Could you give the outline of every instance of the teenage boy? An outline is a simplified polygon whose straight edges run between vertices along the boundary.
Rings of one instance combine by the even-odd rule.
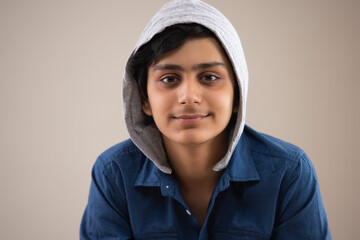
[[[245,115],[248,78],[247,68],[239,38],[231,23],[217,10],[200,1],[192,0],[185,1],[177,0],[167,4],[153,17],[141,36],[127,63],[123,86],[124,111],[126,124],[131,139],[116,145],[101,154],[93,168],[89,201],[82,220],[80,233],[81,239],[291,239],[331,239],[314,168],[305,153],[298,147],[258,132],[245,125]]]

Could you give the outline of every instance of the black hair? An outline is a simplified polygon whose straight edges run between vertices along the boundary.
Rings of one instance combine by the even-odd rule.
[[[186,42],[190,38],[197,38],[210,37],[215,39],[219,44],[223,51],[225,56],[228,57],[215,34],[207,28],[197,23],[184,23],[182,24],[177,24],[167,27],[161,32],[156,34],[150,41],[143,45],[135,52],[130,57],[127,66],[127,71],[131,73],[133,78],[137,81],[138,86],[141,93],[144,97],[148,98],[147,89],[147,78],[148,68],[164,54],[176,49]],[[235,90],[235,96],[238,96],[238,87],[236,79],[234,74]]]

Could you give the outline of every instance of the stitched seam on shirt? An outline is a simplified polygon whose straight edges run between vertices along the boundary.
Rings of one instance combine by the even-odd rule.
[[[259,180],[257,176],[245,177],[238,177],[234,175],[229,173],[229,175],[228,173],[231,182],[232,180],[239,181],[244,181],[242,180],[249,181],[259,181]]]
[[[141,183],[141,185],[137,185],[136,187],[160,187],[160,183],[158,182],[145,182]]]
[[[114,185],[112,181],[110,181],[110,180],[107,173],[109,173],[109,166],[113,164],[115,164],[115,165],[119,170],[121,172],[118,166],[114,160],[111,161],[107,163],[102,166],[104,176],[110,185],[111,184],[114,188]],[[126,198],[124,194],[119,190],[120,191],[116,191],[116,195],[119,200],[120,202],[121,200],[122,205],[127,206]],[[124,182],[122,182],[123,188],[124,189],[125,189]],[[102,161],[103,161],[103,159],[99,157]],[[121,175],[120,175],[121,177],[123,176]]]
[[[162,237],[178,237],[178,232],[176,231],[162,231],[160,232],[153,232],[137,234],[134,234],[135,237],[143,239],[148,239],[146,238],[150,237],[152,238],[161,236]]]
[[[234,228],[224,229],[214,229],[214,232],[229,233],[240,233],[238,232],[244,233],[248,233],[256,235],[257,237],[266,238],[266,239],[271,236],[271,234],[267,234],[255,231],[245,230],[241,228],[236,228],[232,227]]]
[[[295,174],[297,174],[298,173],[294,170],[302,163],[300,162],[307,162],[305,163],[309,165],[309,161],[303,157],[306,155],[304,151],[303,154],[299,157],[297,162],[294,162],[286,167],[286,169],[284,173],[284,178],[286,174],[290,174],[289,175],[287,179],[292,179],[292,182],[286,187],[289,188],[293,185],[294,181],[296,181],[294,178]],[[280,197],[278,203],[282,202],[284,200],[281,198]],[[275,222],[278,222],[279,220],[280,219],[276,219]],[[281,185],[280,190],[281,192],[282,186],[282,182]],[[300,176],[296,176],[296,180],[298,177]],[[277,207],[278,209],[278,206]]]
[[[108,159],[112,161],[121,157],[121,156],[128,155],[137,154],[141,151],[135,146],[133,142],[130,143],[133,144],[129,146],[129,143],[124,144],[119,150],[119,147],[117,145],[124,143],[124,142],[120,143],[119,143],[108,149],[103,152],[100,156],[102,157],[105,155],[106,157],[102,159]],[[112,150],[112,148],[117,148],[116,150]],[[130,140],[125,140],[128,141]],[[119,151],[120,150],[122,151]]]
[[[252,152],[264,155],[275,157],[282,157],[286,158],[286,160],[296,161],[297,162],[301,156],[302,157],[304,155],[304,151],[300,150],[302,151],[297,152],[297,154],[295,155],[293,155],[279,151],[270,150],[262,151],[251,149],[251,153]]]
[[[139,153],[139,150],[134,148],[130,149],[126,148],[122,149],[121,148],[121,152],[117,152],[111,153],[108,157],[109,160],[114,161],[117,159],[122,157],[123,156],[129,157],[127,156],[130,155],[131,155]]]
[[[311,170],[312,176],[313,178],[316,183],[318,183],[318,178],[317,180],[316,173],[314,167],[311,162],[311,160],[306,157],[305,159],[306,153],[303,154],[302,154],[300,158],[301,158],[301,160],[307,164],[312,171]]]

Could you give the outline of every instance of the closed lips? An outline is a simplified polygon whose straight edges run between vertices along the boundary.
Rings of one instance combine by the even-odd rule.
[[[206,117],[210,115],[208,113],[207,115],[201,114],[193,114],[189,115],[185,114],[187,115],[180,115],[175,117],[176,119],[183,120],[190,120],[201,119]]]

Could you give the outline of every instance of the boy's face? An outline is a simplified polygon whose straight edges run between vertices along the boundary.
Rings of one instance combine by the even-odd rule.
[[[224,133],[232,114],[236,110],[233,105],[234,95],[234,81],[231,66],[216,40],[212,38],[194,38],[186,41],[183,45],[176,49],[161,56],[159,60],[149,67],[148,72],[148,81],[147,85],[148,99],[144,101],[142,106],[143,110],[147,115],[152,116],[156,125],[162,134],[164,141],[169,141],[184,145],[194,145],[203,143],[214,140],[219,137]]]

